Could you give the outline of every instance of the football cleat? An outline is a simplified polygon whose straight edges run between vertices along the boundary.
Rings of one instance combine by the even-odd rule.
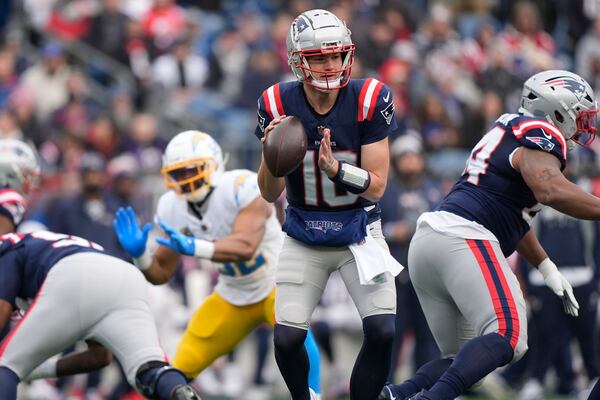
[[[171,400],[201,400],[199,395],[194,388],[189,385],[178,385],[173,391],[171,395]]]

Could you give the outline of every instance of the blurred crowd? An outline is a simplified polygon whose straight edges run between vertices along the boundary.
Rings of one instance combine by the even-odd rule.
[[[229,155],[228,167],[257,168],[261,145],[251,136],[256,123],[256,100],[272,83],[291,79],[284,38],[294,17],[309,8],[327,8],[349,24],[356,47],[353,77],[376,77],[391,87],[400,128],[390,140],[393,166],[387,193],[382,202],[385,233],[394,255],[405,264],[407,247],[419,214],[434,207],[461,172],[470,150],[501,113],[517,111],[522,82],[530,75],[544,69],[569,69],[579,74],[600,92],[600,2],[593,0],[321,0],[8,0],[0,3],[0,137],[21,138],[36,145],[43,167],[43,186],[32,199],[28,223],[92,239],[126,259],[112,232],[112,216],[118,207],[133,203],[144,221],[151,220],[157,196],[165,190],[160,175],[161,155],[168,140],[181,130],[203,129],[215,137]],[[592,331],[593,340],[581,338],[583,349],[570,352],[568,343],[578,334],[566,331],[554,343],[552,359],[540,361],[532,345],[532,356],[520,367],[506,372],[502,380],[528,400],[544,390],[572,394],[598,376],[597,349],[596,323],[580,329]],[[399,311],[395,365],[409,370],[438,355],[405,272],[397,280]],[[326,310],[349,300],[336,290],[335,280],[316,315],[316,329],[327,359],[336,366],[335,346],[331,345],[331,328],[357,330],[356,316],[340,317],[344,312]],[[591,255],[582,260],[564,260],[566,267],[587,266],[593,271],[579,282],[587,288],[583,295],[590,303],[591,320],[596,321],[597,269],[595,261],[597,225],[581,227],[575,220],[560,219],[555,227],[585,232],[582,253]],[[573,153],[572,176],[598,195],[599,140],[588,151]],[[542,310],[543,291],[526,272],[522,274],[523,285]],[[546,321],[535,311],[531,321],[554,331],[559,320]],[[556,365],[555,378],[547,383],[547,365]],[[406,357],[407,342],[414,346],[412,361]],[[538,340],[542,343],[549,341],[541,328]],[[515,271],[520,271],[519,260],[515,260]],[[547,315],[561,313],[553,308]]]

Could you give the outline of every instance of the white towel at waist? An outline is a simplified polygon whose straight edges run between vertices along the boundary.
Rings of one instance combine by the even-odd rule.
[[[405,268],[393,258],[387,249],[382,248],[372,236],[368,234],[363,242],[359,244],[353,244],[348,247],[353,254],[356,262],[360,283],[362,285],[376,284],[381,282],[378,277],[386,272],[390,272],[392,276],[396,276]]]

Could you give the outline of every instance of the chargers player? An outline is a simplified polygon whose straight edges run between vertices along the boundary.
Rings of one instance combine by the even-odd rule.
[[[0,347],[0,398],[4,400],[16,400],[18,382],[43,361],[81,339],[93,339],[110,349],[120,361],[131,385],[136,387],[146,398],[164,400],[201,400],[193,388],[186,383],[185,375],[168,364],[161,348],[148,303],[146,283],[141,273],[132,265],[114,257],[106,255],[98,244],[78,237],[44,231],[38,231],[25,235],[12,233],[0,236],[0,328],[6,324],[18,298],[32,301],[27,312]]]
[[[279,259],[276,281],[276,324],[274,334],[276,361],[294,400],[307,400],[306,379],[308,368],[307,358],[302,346],[312,313],[320,298],[332,271],[339,271],[363,321],[364,341],[353,370],[350,385],[351,399],[374,400],[383,386],[390,367],[391,347],[395,330],[396,295],[393,275],[399,273],[401,268],[390,255],[381,230],[380,210],[377,204],[385,189],[389,165],[388,135],[397,128],[390,88],[375,79],[357,80],[349,79],[355,51],[349,28],[330,11],[315,9],[303,13],[294,20],[287,34],[288,61],[297,81],[276,84],[268,88],[258,100],[258,126],[255,133],[262,141],[284,115],[293,115],[301,119],[308,136],[308,149],[301,166],[285,177],[273,177],[262,160],[258,180],[262,196],[269,202],[274,202],[286,187],[288,204],[283,230],[287,233]]]
[[[178,134],[170,141],[165,150],[162,173],[169,191],[160,198],[157,208],[156,219],[167,234],[167,238],[157,238],[159,245],[152,256],[147,249],[146,243],[151,224],[147,224],[141,229],[132,208],[118,210],[115,220],[115,230],[122,245],[134,258],[134,262],[152,284],[166,283],[174,274],[182,254],[211,260],[218,265],[220,274],[216,289],[195,312],[181,340],[173,362],[189,378],[194,378],[219,357],[229,352],[258,325],[265,322],[274,325],[274,275],[277,259],[283,238],[274,208],[259,196],[256,173],[246,170],[225,171],[221,148],[208,134],[197,131],[186,131]],[[319,397],[319,352],[311,334],[305,342],[311,356],[311,391],[315,399]]]
[[[409,248],[409,273],[431,330],[445,359],[430,362],[421,368],[413,378],[401,385],[385,387],[380,399],[404,399],[423,389],[428,389],[409,398],[436,400],[453,399],[498,367],[519,360],[527,350],[527,326],[525,302],[518,283],[505,258],[516,250],[541,272],[546,285],[562,298],[565,312],[577,317],[579,308],[571,286],[548,257],[530,227],[531,220],[544,204],[575,218],[600,220],[600,199],[587,193],[563,175],[568,147],[575,143],[586,146],[595,138],[598,108],[593,91],[587,82],[577,75],[567,71],[549,70],[534,75],[525,82],[518,114],[503,114],[474,148],[462,176],[435,212],[423,213]]]

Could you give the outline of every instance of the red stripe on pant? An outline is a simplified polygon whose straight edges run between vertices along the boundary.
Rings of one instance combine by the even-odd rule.
[[[512,322],[512,331],[509,338],[511,347],[515,350],[519,337],[519,329],[520,325],[515,303],[504,275],[489,241],[480,241],[484,246],[492,264],[487,262],[475,240],[467,239],[467,242],[477,261],[484,277],[490,296],[492,300],[495,313],[498,320],[498,333],[503,336],[507,336],[507,320],[509,317]],[[503,309],[500,299],[501,294],[505,295],[509,310],[508,316]],[[500,282],[500,287],[497,287],[492,276],[490,269],[494,270]]]

